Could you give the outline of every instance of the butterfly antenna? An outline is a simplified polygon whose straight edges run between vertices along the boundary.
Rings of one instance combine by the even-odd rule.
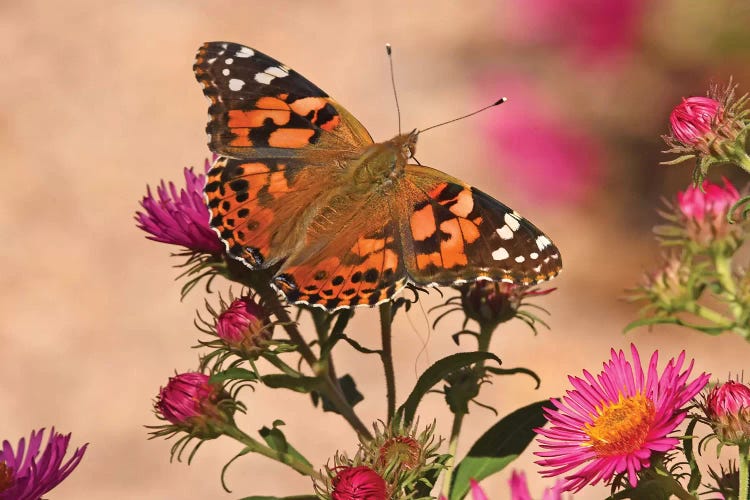
[[[491,104],[471,113],[449,120],[426,128],[418,131],[418,135],[426,131],[448,124],[470,117],[486,110],[493,107],[501,104],[507,101],[507,97],[503,97]]]
[[[401,118],[399,102],[397,93],[396,89],[394,73],[392,54],[392,48],[390,44],[386,42],[386,50],[389,62],[390,69],[390,73],[393,91],[396,105],[398,121],[398,130],[399,136],[401,133]]]

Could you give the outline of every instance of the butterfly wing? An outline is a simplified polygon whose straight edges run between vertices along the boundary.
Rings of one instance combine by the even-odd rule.
[[[210,137],[209,148],[218,154],[232,157],[250,159],[292,156],[297,149],[326,151],[329,155],[334,153],[352,158],[357,156],[363,146],[373,142],[368,132],[354,117],[324,92],[301,75],[278,61],[254,49],[238,44],[226,42],[206,42],[198,51],[193,68],[197,79],[203,86],[203,92],[211,102],[209,109],[209,122],[206,129]]]
[[[561,260],[559,251],[549,238],[530,222],[508,207],[485,193],[437,170],[417,165],[407,165],[403,181],[400,185],[399,208],[405,267],[410,281],[420,285],[450,285],[482,278],[526,285],[534,284],[553,278],[561,270]]]
[[[221,155],[209,173],[206,189],[212,225],[225,243],[228,253],[253,268],[270,266],[284,259],[303,243],[304,235],[300,228],[315,206],[315,201],[325,198],[337,181],[337,175],[348,161],[358,157],[373,141],[364,127],[338,103],[300,74],[261,52],[242,45],[225,42],[207,42],[198,50],[194,67],[195,74],[210,102],[208,131],[211,150]]]

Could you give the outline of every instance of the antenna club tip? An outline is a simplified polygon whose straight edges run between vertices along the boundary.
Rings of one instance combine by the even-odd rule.
[[[392,51],[392,48],[390,43],[386,43],[385,45],[387,54],[390,55],[391,55]]]
[[[501,104],[508,101],[508,98],[506,97],[502,97],[496,101],[493,105],[494,106]]]

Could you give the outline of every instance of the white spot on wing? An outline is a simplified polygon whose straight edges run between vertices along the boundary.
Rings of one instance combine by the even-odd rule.
[[[267,73],[275,77],[282,78],[288,76],[288,71],[287,71],[283,68],[273,66],[275,67],[270,67],[265,70],[265,73]]]
[[[255,74],[254,79],[259,83],[267,85],[268,84],[276,77],[262,72],[260,73]]]
[[[242,46],[242,48],[238,50],[235,54],[236,57],[247,58],[251,57],[255,54],[253,50],[247,47]]]
[[[504,240],[508,240],[513,238],[514,234],[512,229],[511,229],[507,224],[502,227],[496,230],[497,234]]]
[[[537,237],[536,241],[537,247],[541,250],[542,250],[553,243],[544,235],[541,235]]]
[[[517,231],[519,229],[520,225],[519,219],[512,213],[506,213],[504,217],[505,222],[513,231]]]
[[[240,91],[245,84],[244,80],[237,79],[230,79],[228,85],[230,90],[235,91]]]
[[[541,267],[543,266],[540,265],[535,267],[534,266],[533,270],[538,273],[542,272],[541,271]]]
[[[496,260],[502,260],[506,259],[510,256],[508,252],[505,248],[501,247],[491,253],[493,259]]]
[[[226,68],[225,67],[222,71],[222,73],[224,76],[228,76],[230,74],[230,70]]]
[[[519,263],[523,263],[525,260],[526,259],[522,256],[517,256],[515,259],[516,262]]]
[[[539,254],[535,252],[531,252],[533,253],[530,253],[530,258],[533,259],[537,259],[539,256]]]
[[[230,65],[233,63],[233,59],[232,58],[228,58],[226,59],[225,60],[225,64]]]
[[[213,64],[216,59],[215,57],[213,58],[211,58],[207,60],[208,65],[209,64]]]

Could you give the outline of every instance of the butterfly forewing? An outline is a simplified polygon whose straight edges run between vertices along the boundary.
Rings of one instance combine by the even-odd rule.
[[[207,132],[210,138],[209,148],[219,154],[241,158],[260,158],[292,155],[291,150],[316,147],[325,151],[338,151],[341,156],[355,157],[363,145],[371,144],[372,140],[362,125],[324,92],[298,73],[272,58],[256,50],[242,45],[226,42],[208,42],[199,49],[194,66],[195,77],[203,86],[203,92],[211,102]]]

